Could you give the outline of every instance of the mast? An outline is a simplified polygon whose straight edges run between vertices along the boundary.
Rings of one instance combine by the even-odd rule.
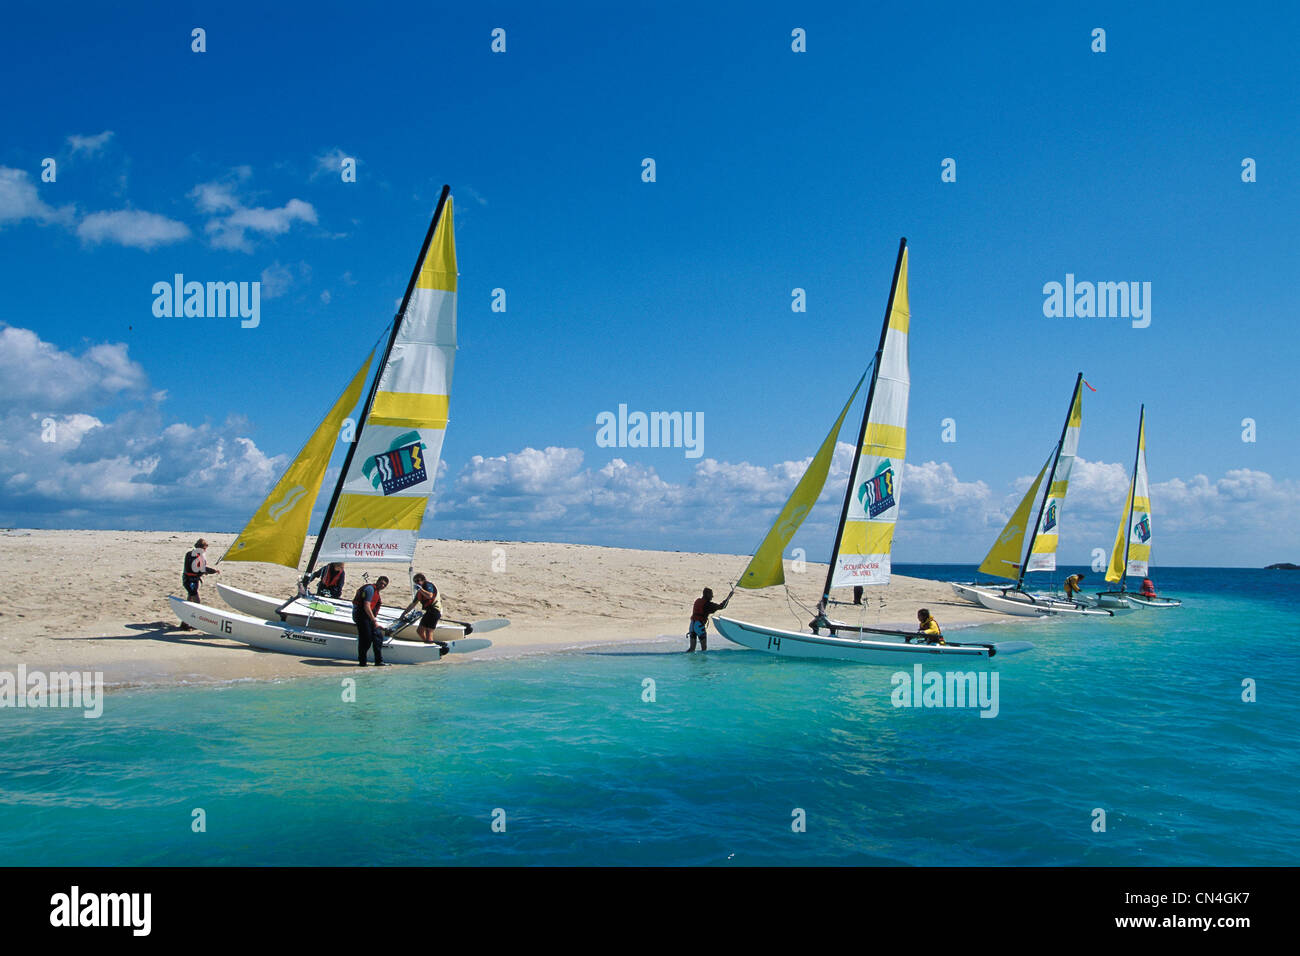
[[[889,327],[903,255],[906,248],[906,238],[901,236],[878,346],[873,362],[872,375],[856,446],[854,451],[855,455],[860,454],[864,442]],[[819,609],[823,614],[828,605],[836,560],[852,499],[852,472],[851,468],[843,506],[831,551],[827,576]]]
[[[1040,504],[1033,532],[1029,539],[1028,546],[1021,563],[1019,576],[1015,590],[1023,590],[1023,581],[1029,559],[1033,551],[1033,547],[1041,525],[1043,513],[1047,501],[1051,496],[1051,490],[1055,480],[1056,469],[1068,429],[1070,418],[1080,391],[1082,380],[1082,371],[1077,376],[1064,424],[1054,455],[1046,491]]]
[[[401,304],[393,319],[391,333],[379,364],[359,420],[358,426],[349,447],[319,531],[306,572],[312,573],[324,539],[342,492],[342,488],[352,462],[382,377],[383,372],[387,364],[431,241],[442,214],[450,189],[450,185],[444,184]]]
[[[1132,532],[1132,518],[1135,502],[1137,484],[1136,486],[1138,464],[1141,456],[1144,419],[1144,403],[1140,411],[1139,434],[1135,451],[1134,465],[1129,500],[1129,504],[1125,528],[1125,543],[1124,562],[1120,582],[1122,592],[1126,590],[1126,583],[1128,562]]]

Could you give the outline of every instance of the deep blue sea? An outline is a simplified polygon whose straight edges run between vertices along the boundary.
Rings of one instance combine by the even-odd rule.
[[[1187,601],[1179,610],[1139,612],[1112,620],[1061,620],[979,628],[980,639],[1032,640],[1036,649],[990,663],[999,676],[1000,713],[990,720],[969,709],[902,709],[891,704],[893,668],[787,660],[740,649],[685,655],[675,643],[456,665],[343,672],[293,681],[112,693],[97,721],[69,711],[0,709],[0,865],[426,864],[1007,865],[1275,865],[1300,863],[1300,657],[1295,639],[1300,572],[1161,568],[1155,579],[1162,592]],[[973,567],[898,566],[898,573],[970,581]],[[357,677],[357,701],[342,701],[341,677]],[[192,831],[193,812],[202,808],[207,831]],[[1255,683],[1256,702],[1242,701],[1247,679]],[[1105,832],[1094,830],[1097,809],[1105,811]]]

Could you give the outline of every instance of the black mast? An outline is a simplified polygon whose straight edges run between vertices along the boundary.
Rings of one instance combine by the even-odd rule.
[[[873,362],[872,375],[854,455],[844,502],[832,549],[823,596],[819,605],[819,612],[824,613],[829,601],[837,554],[844,530],[853,492],[853,473],[864,442],[888,330],[903,256],[906,249],[906,237],[901,237],[878,347]]]
[[[1054,483],[1056,470],[1068,428],[1071,414],[1081,389],[1082,379],[1081,371],[1077,377],[1075,386],[1060,437],[1055,451],[1047,488],[1040,505],[1033,532],[1030,538],[1027,549],[1021,564],[1019,576],[1015,590],[1023,590],[1023,580],[1036,538],[1041,525],[1042,517],[1046,502],[1051,495],[1051,488]]]
[[[324,536],[335,511],[346,478],[360,440],[366,419],[372,406],[381,378],[400,328],[402,319],[416,284],[421,267],[449,195],[450,185],[444,185],[399,309],[393,319],[391,333],[380,361],[363,409],[357,429],[345,457],[340,474],[324,516],[306,571],[309,575],[314,568],[322,546]]]
[[[1121,592],[1126,590],[1127,569],[1132,531],[1132,517],[1135,503],[1137,470],[1142,448],[1142,441],[1144,421],[1144,403],[1140,411],[1139,435],[1135,455],[1127,520],[1125,526],[1125,541],[1124,562],[1121,572]]]

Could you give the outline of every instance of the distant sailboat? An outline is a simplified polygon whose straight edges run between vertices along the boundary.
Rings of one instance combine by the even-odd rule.
[[[879,344],[873,364],[865,408],[822,596],[810,633],[788,631],[720,616],[714,618],[718,632],[735,644],[783,656],[835,659],[874,664],[891,664],[937,657],[983,658],[1029,649],[1024,641],[999,644],[953,643],[938,645],[909,643],[916,632],[855,626],[827,618],[833,588],[887,584],[890,576],[893,533],[898,514],[905,452],[907,409],[910,382],[907,344],[910,320],[906,239],[900,244]],[[783,551],[811,509],[825,483],[839,432],[862,383],[860,379],[825,439],[737,583],[739,588],[756,589],[784,584]]]
[[[436,473],[446,426],[456,340],[456,260],[451,196],[444,186],[349,447],[306,570],[326,562],[393,564],[412,561]],[[369,357],[222,559],[226,562],[253,561],[298,568],[311,514],[342,421],[357,404],[371,364]],[[181,619],[200,629],[265,647],[304,654],[303,647],[355,648],[356,633],[350,600],[301,595],[285,600],[218,583],[217,592],[242,616],[173,600]],[[471,625],[442,619],[434,636],[447,643],[509,622],[500,619]],[[297,636],[284,643],[281,624],[315,633],[345,636],[314,644]],[[400,632],[412,623],[398,619],[399,608],[382,607],[378,623]],[[419,643],[407,657],[439,656],[439,646]]]
[[[1077,451],[1082,422],[1082,397],[1083,375],[1078,374],[1058,444],[979,567],[981,573],[1015,582],[1013,588],[954,582],[951,586],[959,596],[992,610],[1022,616],[1042,616],[1048,614],[1069,614],[1087,616],[1111,616],[1111,611],[1026,591],[1023,586],[1026,572],[1055,571],[1061,519],[1072,467]],[[1046,482],[1033,526],[1027,522],[1045,478]]]
[[[1097,593],[1097,603],[1103,607],[1126,607],[1165,608],[1182,606],[1180,600],[1126,591],[1126,574],[1145,579],[1148,575],[1152,537],[1149,481],[1146,464],[1145,437],[1145,408],[1143,404],[1140,413],[1139,431],[1134,470],[1106,576],[1106,582],[1121,584],[1118,591],[1105,591]]]

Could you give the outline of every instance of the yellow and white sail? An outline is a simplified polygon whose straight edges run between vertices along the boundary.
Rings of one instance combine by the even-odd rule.
[[[370,368],[372,355],[367,359],[235,541],[223,556],[222,561],[263,562],[296,568],[300,560],[313,506],[318,494],[336,441],[345,418],[359,403]]]
[[[1044,465],[979,567],[980,573],[1011,580],[1020,580],[1025,536],[1033,520],[1032,514],[1044,477],[1053,463],[1050,455]]]
[[[321,537],[316,562],[409,562],[413,557],[428,501],[433,491],[448,415],[456,341],[457,266],[454,239],[452,200],[448,194],[421,262],[405,309],[393,320],[398,324],[370,404],[358,429],[357,447],[343,478],[339,497]]]
[[[1107,582],[1119,582],[1127,575],[1144,577],[1148,576],[1152,535],[1148,479],[1145,456],[1144,407],[1140,416],[1138,445],[1134,471],[1106,577]]]
[[[1037,529],[1025,567],[1026,572],[1055,570],[1062,514],[1073,463],[1077,453],[1082,421],[1082,373],[1077,378],[1055,465],[1052,472]]]
[[[853,462],[842,531],[834,549],[827,588],[884,584],[889,581],[893,533],[898,514],[906,444],[906,427],[910,381],[908,359],[908,337],[910,314],[908,291],[908,251],[904,241],[900,248],[895,280],[869,398],[862,441]]]
[[[783,558],[785,548],[814,505],[825,484],[839,433],[849,410],[865,378],[865,374],[858,382],[840,414],[737,583],[738,588],[758,589],[780,584],[785,581]]]

